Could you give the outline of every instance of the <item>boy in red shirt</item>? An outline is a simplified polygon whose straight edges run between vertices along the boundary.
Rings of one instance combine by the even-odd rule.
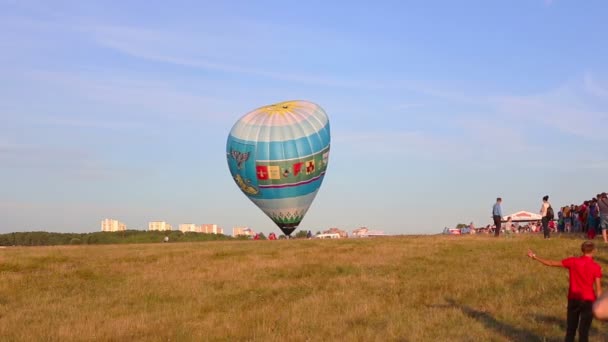
[[[593,317],[592,307],[594,302],[601,294],[601,267],[593,259],[593,254],[596,249],[592,241],[586,241],[581,245],[582,256],[566,258],[561,261],[556,261],[544,259],[537,257],[535,253],[530,250],[528,252],[529,257],[547,266],[562,267],[569,269],[569,286],[567,316],[567,331],[565,341],[574,341],[577,328],[579,328],[579,341],[584,342],[588,342],[588,336]]]

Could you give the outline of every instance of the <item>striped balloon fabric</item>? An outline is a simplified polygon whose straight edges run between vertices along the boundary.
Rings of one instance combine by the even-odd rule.
[[[241,191],[272,219],[285,234],[289,235],[297,228],[313,201],[322,182],[327,169],[330,145],[330,125],[327,115],[321,107],[313,103],[305,101],[288,101],[259,108],[243,116],[233,127],[228,137],[227,146],[227,160],[232,177]]]

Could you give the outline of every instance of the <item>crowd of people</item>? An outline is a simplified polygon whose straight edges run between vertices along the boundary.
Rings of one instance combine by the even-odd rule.
[[[551,233],[581,233],[586,234],[589,239],[593,239],[601,232],[603,236],[604,242],[608,243],[608,195],[604,192],[578,205],[573,204],[561,207],[556,214],[549,200],[549,196],[544,196],[539,212],[541,219],[524,222],[513,222],[509,216],[505,222],[501,206],[503,200],[499,197],[493,207],[493,213],[494,224],[478,228],[472,223],[467,227],[460,230],[461,234],[493,234],[497,236],[504,234],[538,233],[543,232],[545,238],[549,238]]]
[[[572,204],[560,208],[556,215],[552,206],[549,200],[549,196],[544,196],[540,211],[541,221],[522,227],[512,223],[510,217],[502,228],[502,217],[502,211],[501,207],[502,199],[498,198],[496,203],[493,208],[493,215],[495,223],[493,227],[493,231],[497,237],[501,231],[518,233],[523,232],[535,232],[542,230],[545,238],[549,238],[551,232],[586,233],[588,238],[592,240],[601,230],[605,244],[608,243],[608,196],[605,192],[585,201],[579,205]],[[497,231],[496,227],[500,227],[501,229]]]
[[[501,233],[505,234],[537,233],[542,231],[542,226],[541,221],[535,221],[522,223],[518,222],[514,222],[508,219],[505,223],[501,224]],[[463,229],[462,234],[495,234],[496,229],[496,225],[487,225],[486,227],[476,228],[468,228]],[[557,232],[557,228],[556,223],[553,221],[549,223],[549,228],[551,232]]]
[[[608,243],[608,238],[606,230],[608,229],[608,197],[606,193],[602,193],[591,199],[586,201],[579,205],[570,204],[572,205],[562,207],[558,213],[557,226],[559,232],[565,232],[586,233],[589,239],[594,239],[596,235],[601,231],[603,236],[604,242]]]

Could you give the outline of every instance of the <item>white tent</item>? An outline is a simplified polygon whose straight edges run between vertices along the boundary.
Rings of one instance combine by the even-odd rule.
[[[526,211],[520,211],[513,214],[509,215],[503,217],[503,221],[507,221],[507,220],[510,216],[512,220],[512,222],[519,222],[536,221],[540,221],[542,218],[540,214],[537,214]]]

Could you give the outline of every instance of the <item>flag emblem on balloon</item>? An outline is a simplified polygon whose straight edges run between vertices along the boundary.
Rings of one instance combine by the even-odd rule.
[[[293,164],[293,172],[294,176],[298,176],[298,174],[302,171],[302,167],[304,164],[303,162],[300,162]]]
[[[259,180],[268,180],[269,178],[268,167],[266,166],[256,166],[257,174],[258,181]]]
[[[279,166],[273,165],[275,166],[268,166],[269,178],[269,179],[273,180],[277,180],[281,178]]]
[[[288,235],[296,229],[304,217],[315,197],[324,178],[328,164],[330,144],[330,130],[329,119],[321,107],[313,103],[305,101],[289,101],[259,108],[243,116],[233,127],[229,135],[226,148],[228,165],[233,178],[244,194],[275,222],[284,233]]]
[[[306,163],[306,174],[312,174],[315,170],[315,165],[314,160],[311,160]]]

